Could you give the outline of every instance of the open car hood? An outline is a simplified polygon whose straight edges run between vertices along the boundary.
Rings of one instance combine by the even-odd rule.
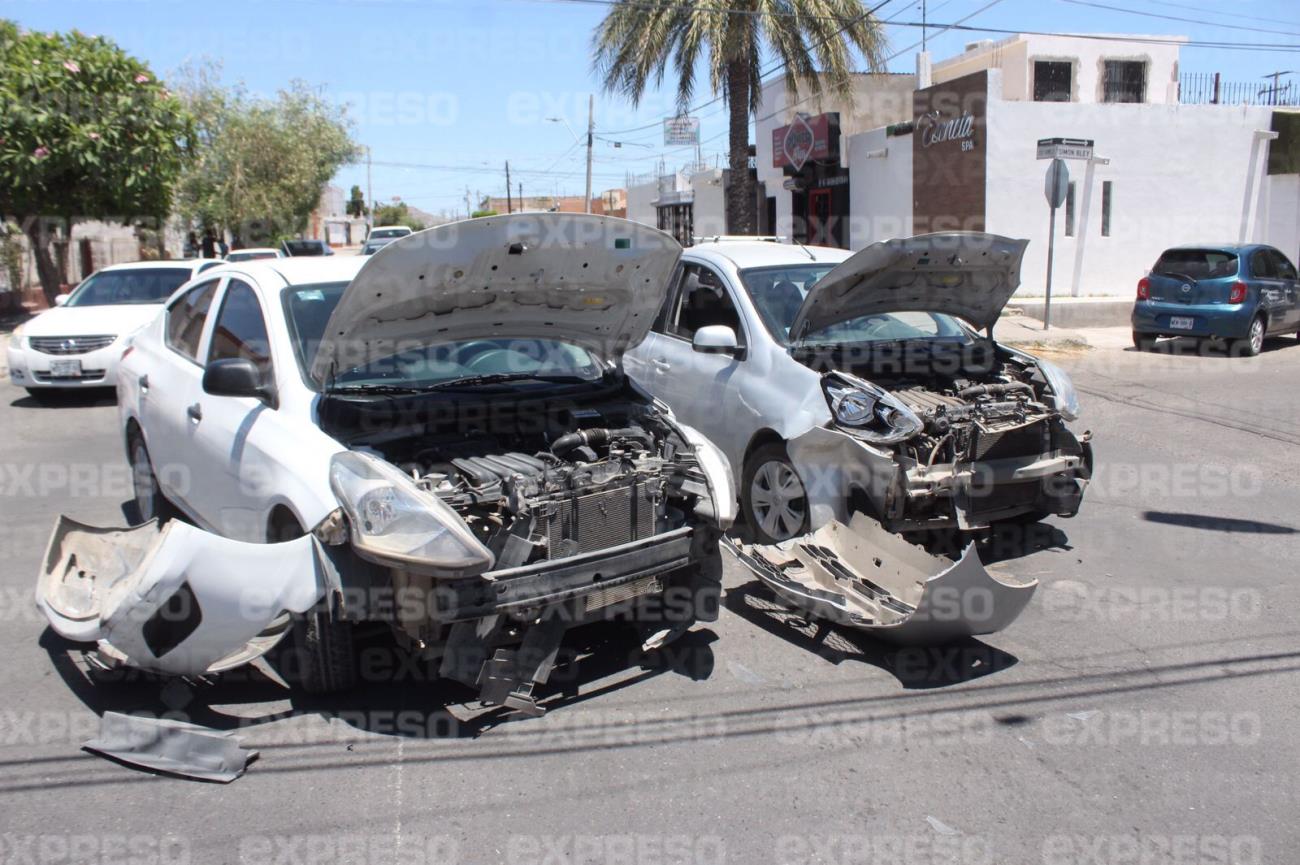
[[[311,370],[312,378],[323,384],[337,371],[440,342],[481,338],[548,338],[582,345],[601,358],[615,359],[646,336],[667,292],[669,279],[682,250],[672,237],[653,228],[621,219],[583,214],[529,213],[461,221],[410,235],[386,245],[362,267],[343,294],[328,323]]]
[[[944,313],[958,317],[983,330],[993,324],[1019,285],[1021,261],[1029,241],[973,232],[945,232],[884,241],[865,248],[838,265],[812,288],[794,319],[790,332],[794,341],[839,323],[874,314],[913,311]]]

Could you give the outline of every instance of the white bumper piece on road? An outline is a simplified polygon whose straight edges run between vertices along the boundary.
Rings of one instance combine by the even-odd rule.
[[[858,513],[848,525],[833,521],[813,534],[776,545],[733,547],[738,557],[783,601],[811,614],[904,645],[937,644],[966,637],[1000,631],[1013,622],[1028,604],[1039,583],[988,573],[971,544],[955,562],[930,553],[881,527],[876,521]]]
[[[165,673],[188,676],[219,672],[250,662],[270,650],[289,632],[292,613],[306,613],[324,597],[335,580],[318,540],[311,535],[279,544],[256,544],[225,539],[175,519],[161,526],[155,521],[131,528],[95,528],[60,516],[50,539],[36,589],[36,602],[57,633],[77,642],[97,642],[102,661]]]

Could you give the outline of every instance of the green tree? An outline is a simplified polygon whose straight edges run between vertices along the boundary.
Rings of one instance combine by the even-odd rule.
[[[62,277],[50,247],[56,233],[66,241],[78,220],[112,220],[156,230],[170,212],[173,190],[190,145],[194,126],[182,103],[160,83],[147,66],[104,38],[79,34],[23,31],[10,22],[0,20],[0,221],[13,218],[30,241],[42,290],[52,303]]]
[[[364,217],[369,211],[365,203],[364,196],[361,189],[358,185],[352,185],[349,199],[346,205],[346,211],[348,215],[357,218]]]
[[[415,231],[420,231],[426,227],[424,223],[410,214],[408,205],[404,201],[392,205],[376,204],[374,211],[374,225],[402,225],[410,227]]]
[[[725,97],[729,111],[729,184],[727,198],[729,230],[744,234],[756,232],[754,185],[748,171],[749,117],[758,111],[761,94],[761,64],[765,53],[781,63],[788,92],[795,95],[802,85],[806,94],[821,94],[823,85],[836,96],[851,98],[854,47],[873,71],[881,69],[885,39],[880,23],[859,0],[691,0],[659,5],[636,0],[617,0],[593,35],[594,65],[607,91],[622,93],[637,105],[648,87],[661,85],[670,64],[677,83],[678,109],[686,111],[694,95],[697,66],[706,66],[710,90]]]
[[[182,175],[176,206],[182,216],[203,226],[229,229],[238,242],[257,244],[273,242],[302,233],[327,184],[341,166],[356,159],[357,152],[345,110],[326,101],[316,90],[297,80],[273,99],[253,98],[240,86],[224,88],[216,84],[217,68],[188,69],[177,91],[195,119],[197,130],[196,157]]]

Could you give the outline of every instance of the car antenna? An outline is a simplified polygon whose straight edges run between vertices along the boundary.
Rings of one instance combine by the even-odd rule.
[[[810,260],[815,261],[817,260],[814,254],[801,242],[797,242],[797,244],[808,256]]]

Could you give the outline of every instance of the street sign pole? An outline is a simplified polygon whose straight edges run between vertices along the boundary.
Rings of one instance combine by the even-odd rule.
[[[1069,184],[1069,173],[1065,162],[1059,158],[1054,158],[1049,165],[1045,181],[1045,196],[1050,209],[1046,281],[1046,292],[1044,316],[1044,331],[1050,328],[1050,317],[1053,271],[1056,215],[1057,209],[1065,202]]]

